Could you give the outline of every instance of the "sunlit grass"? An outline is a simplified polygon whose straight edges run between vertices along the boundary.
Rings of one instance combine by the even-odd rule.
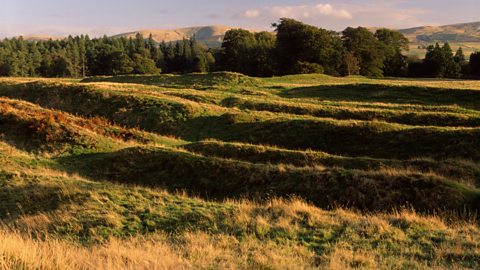
[[[361,77],[336,78],[318,74],[265,78],[252,78],[234,73],[103,77],[75,79],[0,78],[0,220],[0,269],[17,269],[476,269],[480,267],[480,232],[477,215],[480,199],[480,82],[454,80],[372,79]]]

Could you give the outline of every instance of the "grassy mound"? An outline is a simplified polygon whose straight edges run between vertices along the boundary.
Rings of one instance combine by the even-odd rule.
[[[277,164],[288,164],[299,167],[311,166],[310,167],[318,166],[362,170],[374,170],[387,169],[416,171],[422,173],[431,173],[463,183],[472,186],[480,187],[480,168],[477,163],[465,160],[446,160],[438,161],[426,158],[418,158],[410,160],[380,159],[365,157],[349,157],[332,155],[327,153],[310,150],[305,151],[297,150],[291,150],[268,146],[239,143],[229,143],[212,140],[207,140],[193,143],[183,146],[186,150],[206,156],[213,156],[223,158],[240,160],[254,163]]]
[[[176,123],[184,121],[190,118],[197,113],[198,107],[191,103],[180,103],[176,101],[163,98],[156,98],[148,96],[134,95],[119,91],[104,91],[87,86],[72,84],[56,84],[40,82],[12,85],[4,85],[0,86],[0,95],[12,98],[25,100],[39,105],[46,108],[51,108],[85,116],[99,116],[119,124],[130,127],[141,127],[150,131],[167,131],[173,127]]]
[[[82,80],[82,82],[103,82],[130,83],[151,85],[174,88],[191,88],[203,90],[213,88],[217,88],[228,89],[229,87],[246,86],[255,86],[261,83],[260,79],[255,79],[238,73],[226,72],[216,72],[212,73],[197,73],[182,75],[151,75],[143,76],[145,75],[127,76],[105,77],[93,77]]]
[[[207,202],[201,199],[141,188],[135,188],[106,183],[97,183],[52,170],[46,171],[40,166],[32,163],[28,169],[23,169],[21,174],[16,171],[23,162],[32,162],[32,157],[0,143],[0,159],[11,164],[3,167],[0,179],[1,189],[0,215],[4,223],[17,232],[2,229],[0,235],[0,252],[2,265],[30,269],[64,267],[63,261],[54,258],[70,258],[67,264],[97,268],[108,262],[120,269],[127,268],[125,260],[138,266],[145,263],[150,267],[162,267],[152,256],[159,256],[158,252],[167,252],[161,257],[176,262],[215,268],[243,266],[249,268],[264,267],[281,268],[286,265],[303,269],[318,268],[336,269],[361,264],[363,268],[394,266],[400,268],[450,267],[457,266],[476,268],[480,265],[477,242],[480,236],[479,228],[472,224],[450,225],[435,217],[426,217],[407,211],[388,214],[362,215],[344,210],[324,211],[298,200],[273,200],[261,204],[244,201]],[[72,246],[71,241],[82,243],[88,247]],[[97,252],[101,253],[102,261],[97,258]],[[66,239],[59,242],[55,238]],[[101,247],[95,243],[104,243]]]
[[[480,98],[480,85],[473,81],[367,79],[362,77],[336,78],[315,74],[259,79],[232,73],[103,77],[83,80],[65,79],[7,78],[0,81],[0,267],[18,269],[108,268],[123,269],[141,268],[266,269],[475,269],[480,268],[480,233],[477,213],[480,209]]]
[[[74,125],[79,123],[70,123],[73,117],[63,113],[45,110],[31,104],[4,99],[0,99],[0,135],[9,142],[23,149],[36,152],[63,152],[82,148],[103,150],[113,148],[108,146],[108,140],[100,135],[89,132],[90,130],[79,125]],[[81,124],[87,124],[86,121]]]
[[[118,269],[128,269],[130,264],[151,267],[162,267],[171,260],[175,263],[215,268],[232,267],[254,268],[259,267],[284,268],[288,264],[292,268],[313,269],[317,268],[334,269],[352,267],[368,269],[372,267],[385,268],[390,267],[420,269],[430,267],[448,268],[455,267],[477,268],[480,264],[479,249],[480,231],[475,224],[463,222],[452,225],[436,217],[426,217],[407,210],[385,214],[361,214],[340,209],[330,211],[322,210],[297,199],[281,200],[276,199],[261,203],[238,201],[209,202],[201,199],[146,188],[123,186],[111,183],[95,182],[54,170],[46,170],[42,159],[0,143],[0,159],[3,165],[0,174],[0,215],[3,224],[9,228],[0,228],[0,260],[3,265],[25,269],[46,268],[62,268],[66,265],[65,258],[69,258],[68,264],[88,269],[101,267],[107,264]]]
[[[267,198],[272,195],[286,197],[294,195],[304,198],[318,206],[330,208],[338,205],[349,206],[364,210],[377,210],[396,209],[406,206],[411,206],[418,210],[425,211],[432,209],[460,211],[466,209],[475,211],[480,198],[480,191],[433,175],[416,173],[405,170],[386,170],[368,171],[331,168],[307,167],[303,168],[281,165],[256,164],[201,156],[166,148],[129,148],[117,152],[81,155],[70,158],[66,157],[58,160],[68,171],[94,179],[161,187],[172,190],[188,190],[203,196],[220,199],[235,197]]]
[[[163,143],[176,144],[175,140],[166,138],[153,134],[133,129],[127,129],[113,125],[104,119],[98,117],[90,118],[80,118],[64,112],[45,109],[31,103],[5,98],[0,98],[0,134],[5,140],[19,148],[29,151],[40,153],[54,153],[59,154],[67,152],[75,153],[89,151],[105,151],[119,148],[134,144],[146,144]]]
[[[373,102],[378,102],[402,104],[441,105],[459,105],[466,108],[475,109],[479,109],[480,107],[477,101],[480,97],[480,91],[468,89],[455,89],[431,87],[424,86],[381,84],[337,84],[335,85],[324,85],[309,87],[304,87],[294,88],[283,92],[281,95],[287,98],[314,98],[338,101]]]
[[[443,108],[433,107],[436,111],[419,111],[418,108],[400,108],[394,107],[390,108],[374,107],[366,107],[350,106],[346,104],[342,107],[329,104],[321,105],[317,105],[306,103],[278,101],[267,101],[264,99],[241,98],[237,97],[231,97],[223,100],[222,105],[229,107],[237,107],[241,109],[260,111],[264,111],[314,116],[319,117],[342,119],[348,119],[372,121],[372,120],[411,125],[420,125],[427,126],[431,125],[438,126],[453,126],[476,127],[480,126],[480,114],[475,111],[467,113],[459,113],[454,109],[450,107]]]
[[[98,116],[127,127],[138,127],[142,129],[193,141],[211,138],[226,141],[236,141],[259,144],[275,145],[283,148],[294,149],[313,149],[346,156],[369,156],[377,158],[390,158],[405,159],[421,157],[429,157],[439,159],[457,158],[477,160],[480,158],[478,129],[475,111],[462,120],[462,115],[443,113],[428,113],[420,112],[396,117],[405,118],[409,122],[419,121],[433,126],[426,127],[392,124],[375,121],[361,121],[328,119],[297,115],[233,110],[228,114],[226,109],[178,98],[142,90],[129,94],[123,91],[99,87],[65,84],[57,85],[41,83],[28,83],[19,85],[9,85],[0,87],[0,94],[33,102],[45,107],[58,109],[88,117]],[[435,127],[436,120],[455,127]],[[471,128],[457,127],[459,125],[473,126]],[[431,116],[433,120],[426,122]],[[389,114],[383,110],[382,114]]]
[[[189,125],[176,134],[189,140],[199,140],[211,138],[224,141],[233,141],[276,146],[289,149],[313,149],[339,155],[352,156],[367,156],[379,158],[395,158],[399,159],[423,157],[430,157],[439,159],[456,158],[472,159],[478,161],[480,157],[480,128],[421,127],[401,125],[370,121],[342,121],[329,119],[295,118],[284,116],[241,113],[234,114],[227,114],[217,117],[206,117],[197,119],[188,123]],[[206,128],[200,130],[199,125]]]

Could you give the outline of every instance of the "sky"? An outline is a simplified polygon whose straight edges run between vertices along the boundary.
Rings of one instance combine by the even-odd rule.
[[[241,0],[237,1],[213,0],[80,0],[73,1],[62,0],[0,0],[0,37],[8,37],[22,35],[41,35],[58,36],[82,34],[88,34],[92,36],[108,35],[143,29],[173,29],[181,27],[213,25],[223,25],[258,30],[271,30],[271,24],[282,17],[289,17],[330,30],[341,30],[349,26],[404,28],[426,25],[436,25],[480,21],[480,0],[309,0],[303,1],[281,0]]]

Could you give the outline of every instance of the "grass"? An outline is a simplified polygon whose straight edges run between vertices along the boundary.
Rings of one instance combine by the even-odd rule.
[[[410,206],[423,211],[432,209],[451,210],[476,209],[477,195],[469,196],[477,191],[458,184],[452,186],[449,181],[440,177],[402,170],[385,169],[375,172],[371,171],[349,170],[333,168],[311,167],[302,168],[280,165],[256,164],[212,158],[162,149],[129,148],[118,152],[78,156],[73,159],[62,158],[59,162],[73,173],[85,176],[91,179],[113,181],[132,184],[141,184],[149,186],[159,186],[172,191],[184,189],[204,197],[220,199],[248,197],[255,198],[268,198],[268,196],[281,196],[298,195],[321,207],[330,208],[336,205],[346,205],[365,210],[375,210],[390,209],[403,206]],[[440,208],[436,206],[447,200]],[[318,194],[330,194],[327,196],[318,196]]]
[[[228,235],[199,232],[189,232],[173,236],[157,233],[147,236],[124,240],[113,238],[103,245],[90,247],[78,247],[65,241],[52,239],[40,241],[7,231],[0,233],[1,243],[2,265],[9,267],[56,269],[136,269],[140,268],[173,269],[267,268],[274,269],[343,269],[400,268],[420,269],[456,267],[471,268],[478,267],[478,263],[467,262],[464,257],[474,261],[478,258],[478,236],[466,239],[460,235],[479,233],[470,225],[459,227],[449,227],[436,218],[425,218],[410,212],[401,212],[387,216],[362,217],[348,211],[338,210],[330,214],[313,209],[302,202],[293,202],[273,202],[269,205],[241,204],[243,214],[236,217],[238,227],[248,226],[262,235],[272,230],[295,230],[294,225],[288,225],[283,222],[307,219],[309,223],[322,225],[311,238],[306,238],[302,242],[288,241],[274,241],[252,234],[239,238]],[[317,244],[317,248],[306,246],[309,241]],[[269,214],[280,215],[281,220],[275,219]],[[381,239],[381,245],[371,245]],[[366,237],[371,238],[371,242],[362,240]]]
[[[378,107],[368,106],[359,106],[356,104],[345,104],[341,105],[328,102],[318,102],[317,104],[307,103],[303,103],[302,100],[288,101],[268,101],[261,98],[252,98],[230,97],[222,101],[223,105],[229,107],[235,107],[247,110],[275,112],[302,115],[308,115],[323,118],[332,118],[342,120],[353,119],[357,120],[380,121],[411,125],[461,126],[468,127],[475,127],[479,125],[480,121],[480,115],[470,110],[457,109],[450,107],[425,106],[422,112],[419,107],[411,106],[405,106],[401,108],[390,106],[386,106],[377,102]]]
[[[9,216],[2,218],[8,228],[1,229],[0,243],[1,264],[9,267],[40,268],[52,269],[101,268],[129,269],[141,267],[172,269],[177,264],[184,268],[240,268],[313,269],[319,267],[331,269],[360,268],[368,269],[372,267],[425,269],[432,267],[455,267],[476,268],[480,263],[478,240],[480,234],[475,221],[445,221],[435,215],[424,216],[408,210],[403,210],[386,213],[363,214],[342,209],[322,210],[299,199],[274,199],[259,203],[244,200],[213,202],[180,194],[175,194],[139,187],[122,186],[110,183],[98,183],[80,177],[51,170],[47,171],[41,166],[32,163],[27,170],[24,165],[19,166],[23,171],[16,171],[13,165],[3,168],[9,172],[6,188],[2,189],[2,207],[12,205]],[[39,159],[3,144],[2,150],[11,151],[5,158],[18,165],[19,160]],[[16,198],[15,203],[8,202]]]
[[[476,90],[460,89],[446,89],[427,87],[423,87],[387,85],[377,84],[379,85],[365,84],[356,84],[354,85],[331,85],[300,88],[295,88],[282,93],[282,97],[311,98],[322,99],[338,101],[377,102],[402,104],[404,103],[408,104],[410,103],[422,105],[458,105],[464,108],[478,109],[478,104],[474,101],[480,97],[480,91]],[[459,90],[462,93],[459,95]]]
[[[475,269],[480,267],[480,234],[476,212],[480,209],[480,102],[480,84],[474,81],[385,79],[375,80],[361,77],[335,78],[322,75],[301,75],[271,78],[252,78],[233,73],[100,77],[75,80],[24,78],[0,78],[0,268],[29,269],[382,269]]]
[[[101,91],[89,86],[74,84],[67,84],[30,82],[22,84],[3,86],[1,91],[3,96],[33,102],[47,108],[52,108],[86,116],[98,116],[123,125],[131,127],[144,126],[150,126],[149,130],[157,130],[155,131],[167,130],[178,121],[183,121],[196,114],[200,108],[191,102],[178,103],[174,100],[155,97],[146,97],[118,91]]]
[[[64,112],[46,109],[30,103],[22,101],[0,98],[0,119],[3,124],[0,129],[5,140],[18,148],[39,153],[51,153],[56,152],[60,155],[62,152],[87,151],[106,151],[136,144],[181,144],[181,141],[134,129],[128,129],[118,126],[113,125],[105,119],[98,116],[91,118],[80,118]]]
[[[339,155],[360,156],[368,156],[380,158],[405,158],[428,157],[444,159],[449,158],[462,158],[478,160],[478,132],[479,128],[435,127],[431,126],[427,127],[392,124],[378,121],[359,121],[311,118],[277,114],[234,113],[211,117],[204,117],[191,121],[189,125],[181,127],[176,135],[187,140],[199,140],[211,138],[224,141],[270,145],[293,150],[302,150],[313,149]]]
[[[414,171],[425,173],[433,173],[446,178],[451,178],[471,186],[479,186],[480,173],[480,169],[475,162],[466,160],[450,159],[439,161],[427,158],[418,158],[407,160],[383,159],[377,159],[369,157],[353,157],[333,155],[323,152],[308,150],[304,151],[300,150],[289,150],[271,146],[247,144],[243,143],[230,143],[212,140],[207,140],[193,143],[183,146],[189,151],[206,156],[214,156],[228,159],[248,161],[253,163],[276,164],[288,164],[299,167],[309,166],[313,167],[317,166],[363,170],[377,170],[385,168]]]
[[[130,83],[160,86],[174,88],[191,88],[205,90],[214,87],[225,89],[231,88],[240,85],[254,86],[260,82],[260,79],[250,78],[237,73],[223,72],[217,72],[208,74],[196,73],[184,75],[168,75],[132,76],[110,77],[95,77],[82,80],[82,82],[88,83],[89,82],[103,82],[126,83]]]

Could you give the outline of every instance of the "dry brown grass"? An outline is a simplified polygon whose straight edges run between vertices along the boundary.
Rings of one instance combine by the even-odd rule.
[[[75,218],[61,212],[23,216],[18,219],[16,229],[0,229],[0,269],[335,269],[469,269],[460,267],[459,261],[477,261],[480,256],[480,232],[477,224],[468,222],[451,224],[434,215],[421,215],[409,210],[403,210],[388,214],[374,213],[366,215],[343,209],[329,211],[320,209],[299,199],[273,199],[268,202],[258,203],[247,200],[237,201],[224,201],[225,205],[236,206],[230,221],[225,221],[232,230],[247,232],[240,237],[223,232],[211,233],[192,231],[170,234],[159,232],[131,238],[113,238],[101,245],[82,246],[75,242],[60,239],[55,235],[47,233],[49,224],[59,220]],[[309,247],[309,244],[283,238],[270,237],[272,232],[284,231],[288,235],[294,235],[305,228],[318,229],[325,236],[334,231],[326,245],[319,250]],[[442,243],[433,246],[433,255],[425,254],[418,242],[428,245],[432,242],[430,237],[443,237]],[[103,218],[110,223],[120,219],[114,212],[108,212]],[[86,204],[76,209],[87,214],[92,210]],[[100,194],[90,192],[90,200],[101,201]],[[445,258],[455,258],[454,264],[445,264]],[[195,199],[184,194],[176,194],[186,200]],[[430,262],[417,256],[432,256]],[[66,194],[74,191],[70,188],[60,192]],[[324,241],[319,239],[310,242]]]
[[[49,239],[45,241],[37,241],[33,239],[24,237],[17,233],[5,232],[0,232],[0,268],[5,269],[185,269],[184,264],[179,256],[175,256],[174,252],[166,245],[161,242],[145,242],[140,244],[140,240],[134,240],[123,242],[115,240],[110,241],[107,245],[90,248],[84,248],[80,247],[53,239]]]
[[[211,235],[203,233],[187,233],[183,236],[172,239],[160,234],[151,237],[147,240],[143,238],[134,238],[126,240],[111,239],[106,245],[90,247],[82,247],[70,243],[52,239],[41,241],[26,237],[14,232],[0,231],[0,269],[119,269],[260,269],[314,269],[315,254],[305,248],[288,244],[277,244],[273,242],[261,242],[253,238],[249,238],[239,241],[231,236],[221,235]]]

